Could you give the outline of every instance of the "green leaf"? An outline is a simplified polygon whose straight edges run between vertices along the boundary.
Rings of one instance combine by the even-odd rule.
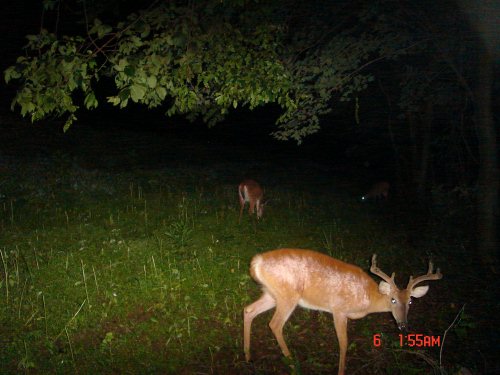
[[[128,77],[132,77],[134,76],[136,71],[134,67],[129,65],[124,68],[124,72]]]
[[[147,83],[148,87],[153,88],[155,88],[157,83],[157,79],[156,76],[149,76],[147,79]]]
[[[118,94],[120,101],[124,101],[129,99],[130,97],[130,88],[126,88],[122,90]]]
[[[117,96],[110,96],[112,97],[108,97],[107,100],[110,103],[116,106],[117,105],[119,105],[121,101],[119,97]]]
[[[165,88],[161,86],[157,86],[155,90],[158,96],[161,100],[164,100],[166,96],[167,92]]]
[[[20,103],[21,105],[21,114],[23,117],[27,115],[29,113],[33,113],[35,110],[35,105],[33,102],[29,101],[29,102]]]
[[[112,31],[112,27],[108,25],[103,25],[97,29],[98,37],[101,38]]]
[[[150,32],[151,28],[149,24],[144,24],[144,28],[141,32],[141,38],[144,38],[148,36]]]
[[[63,127],[63,132],[65,132],[69,129],[73,122],[77,120],[77,117],[73,114],[71,114],[66,121]]]
[[[137,84],[133,84],[130,88],[130,95],[132,99],[134,102],[138,102],[142,99],[144,98],[146,91],[145,87],[141,85]]]
[[[125,108],[128,104],[128,98],[126,99],[121,101],[120,104],[120,108]]]
[[[12,79],[17,79],[21,77],[20,73],[16,71],[16,67],[15,66],[11,66],[5,70],[4,75],[5,82],[8,83]]]
[[[86,96],[84,100],[84,103],[87,109],[96,108],[97,108],[98,104],[98,102],[95,96],[94,92],[89,92]]]
[[[127,59],[123,58],[121,59],[120,59],[117,65],[115,63],[114,68],[114,69],[119,72],[123,72],[128,65],[128,63]]]

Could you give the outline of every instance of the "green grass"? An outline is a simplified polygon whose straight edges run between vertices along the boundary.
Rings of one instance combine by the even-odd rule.
[[[271,311],[255,319],[252,340],[253,364],[245,364],[242,346],[242,308],[259,296],[259,288],[248,276],[248,263],[255,253],[281,247],[294,247],[315,249],[368,269],[371,253],[378,253],[381,266],[389,272],[391,266],[406,275],[424,270],[427,255],[401,257],[401,252],[415,252],[379,218],[380,209],[363,206],[346,192],[323,188],[324,184],[290,187],[268,186],[265,193],[273,198],[262,222],[256,223],[247,217],[238,225],[238,205],[235,183],[221,183],[195,170],[156,171],[128,173],[101,173],[66,168],[58,172],[50,169],[34,173],[27,169],[11,175],[3,187],[5,194],[0,207],[0,361],[3,373],[67,373],[94,374],[170,373],[269,374],[287,371],[288,365],[282,361],[278,346],[267,326]],[[330,315],[298,309],[285,328],[289,345],[297,356],[301,373],[336,373],[338,349]],[[374,333],[384,332],[396,339],[397,333],[389,315],[379,314],[350,324],[349,332],[348,370],[359,369],[359,373],[384,373],[384,361],[394,355],[392,373],[405,373],[408,361],[420,371],[429,371],[429,365],[419,358],[406,358],[387,344],[383,350],[373,351],[372,338]],[[426,306],[433,297],[427,296],[420,303],[420,329],[433,315]],[[439,335],[449,322],[438,321],[433,327]],[[429,356],[437,356],[437,350],[430,351]],[[442,280],[438,290],[446,290]]]

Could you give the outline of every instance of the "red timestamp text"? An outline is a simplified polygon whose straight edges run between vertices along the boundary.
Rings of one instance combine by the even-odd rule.
[[[421,334],[406,334],[408,335],[399,334],[400,344],[401,347],[405,346],[410,347],[441,347],[441,336],[432,336]]]
[[[399,343],[401,347],[441,347],[441,336],[433,336],[421,334],[409,334],[405,335],[401,334],[399,336]],[[382,341],[381,334],[373,334],[373,345],[376,347],[381,347]]]

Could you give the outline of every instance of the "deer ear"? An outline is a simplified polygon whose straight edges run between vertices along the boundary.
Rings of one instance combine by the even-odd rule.
[[[390,284],[384,281],[381,281],[379,285],[379,291],[381,294],[388,295],[390,294],[391,288]]]
[[[428,292],[429,288],[429,286],[423,286],[415,288],[411,291],[411,296],[417,298],[419,298],[423,296]]]

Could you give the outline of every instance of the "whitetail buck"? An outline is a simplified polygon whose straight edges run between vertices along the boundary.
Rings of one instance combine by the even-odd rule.
[[[381,181],[376,183],[371,187],[371,189],[360,199],[364,201],[371,199],[376,200],[383,199],[387,199],[389,194],[390,184],[385,181]]]
[[[250,215],[254,214],[256,208],[256,215],[258,220],[262,217],[264,209],[264,205],[263,198],[264,192],[260,185],[256,181],[249,179],[243,181],[239,184],[238,191],[239,196],[240,208],[239,223],[240,223],[245,204],[248,202],[249,204],[249,213]]]
[[[433,274],[433,265],[430,261],[427,274],[415,278],[411,276],[405,290],[399,290],[394,281],[394,272],[390,278],[377,267],[375,253],[373,256],[370,271],[384,280],[379,285],[360,268],[320,253],[309,250],[293,249],[280,249],[256,255],[252,260],[250,268],[251,275],[263,288],[263,295],[256,301],[244,309],[244,349],[246,360],[250,361],[250,338],[252,321],[258,315],[276,306],[276,310],[269,324],[284,355],[290,357],[290,352],[283,338],[283,327],[297,305],[310,309],[325,311],[332,313],[340,350],[338,375],[344,375],[347,346],[347,319],[358,319],[375,312],[391,312],[400,330],[406,330],[408,312],[412,297],[418,298],[423,296],[428,292],[429,286],[414,287],[419,283],[429,280],[437,280],[443,278],[439,269]]]

